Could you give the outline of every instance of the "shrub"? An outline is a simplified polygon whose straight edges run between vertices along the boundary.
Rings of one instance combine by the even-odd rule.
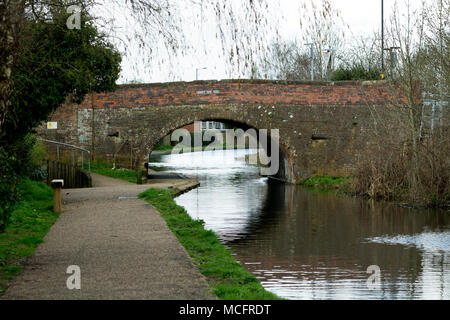
[[[356,80],[380,80],[381,70],[367,69],[360,65],[355,65],[350,67],[341,67],[334,71],[332,79],[333,81]]]
[[[413,161],[411,147],[404,143],[388,148],[389,144],[385,144],[385,151],[390,148],[390,152],[385,152],[379,157],[371,157],[360,162],[355,171],[352,189],[356,194],[365,195],[377,199],[383,199],[399,201],[405,201],[411,204],[431,207],[446,206],[450,204],[450,150],[449,129],[445,129],[440,137],[436,136],[422,139],[418,148],[419,158],[419,164],[418,183],[413,183],[412,170]],[[378,152],[370,152],[372,156]]]
[[[7,225],[15,204],[16,203],[17,193],[16,186],[17,188],[17,178],[15,174],[15,167],[17,166],[15,158],[10,156],[4,149],[0,147],[0,233],[4,231]]]

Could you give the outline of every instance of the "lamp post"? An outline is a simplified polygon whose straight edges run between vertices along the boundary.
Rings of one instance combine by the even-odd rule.
[[[381,48],[382,46],[381,55],[381,70],[382,74],[381,76],[383,80],[384,78],[384,38],[384,0],[381,0]]]
[[[202,68],[197,68],[196,71],[196,81],[198,81],[198,77],[200,69],[201,70],[205,70],[208,68],[204,67]]]
[[[392,79],[394,75],[394,71],[397,65],[397,56],[395,51],[393,50],[397,50],[401,48],[399,47],[391,46],[393,47],[385,48],[384,47],[383,51],[389,51],[390,55],[390,78]]]
[[[306,46],[310,46],[310,52],[311,68],[311,79],[313,82],[314,78],[314,43],[307,43]]]

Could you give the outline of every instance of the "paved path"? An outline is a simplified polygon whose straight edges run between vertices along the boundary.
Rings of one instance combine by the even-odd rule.
[[[93,174],[94,188],[84,189],[64,190],[64,211],[36,251],[34,256],[27,261],[24,272],[16,278],[2,299],[197,299],[215,299],[206,281],[160,216],[157,210],[142,200],[133,197],[150,187],[165,188],[172,186],[182,189],[192,187],[193,182],[184,180],[162,181],[153,181],[151,185],[141,186]],[[65,272],[70,265],[78,265],[81,270],[81,290],[68,290],[66,284],[67,279],[70,275]]]

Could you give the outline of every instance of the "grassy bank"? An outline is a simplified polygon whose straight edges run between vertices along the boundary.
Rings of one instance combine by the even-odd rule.
[[[4,293],[10,281],[24,269],[21,264],[24,258],[32,256],[38,245],[43,242],[44,237],[57,219],[58,215],[53,212],[53,193],[52,189],[43,183],[35,182],[26,179],[19,185],[20,195],[20,200],[11,216],[9,225],[4,233],[0,233],[0,294]]]
[[[324,190],[339,190],[344,191],[348,190],[350,179],[349,177],[333,176],[318,176],[309,178],[299,181],[299,185],[309,188]]]
[[[380,183],[373,187],[366,181],[371,179],[367,176],[361,175],[357,177],[323,176],[313,177],[299,181],[298,184],[313,191],[324,192],[336,192],[339,194],[345,194],[350,196],[354,196],[392,202],[420,209],[427,208],[443,208],[445,209],[450,207],[450,193],[445,197],[445,195],[438,201],[436,194],[432,193],[427,197],[422,197],[419,202],[411,200],[410,195],[410,191],[404,184],[400,184],[393,187],[387,186]]]
[[[133,183],[137,183],[137,172],[133,170],[126,169],[124,168],[112,169],[113,165],[112,164],[100,161],[91,164],[91,171],[98,174],[122,180]]]
[[[232,255],[232,251],[226,248],[219,240],[217,236],[214,232],[204,229],[203,222],[192,219],[183,207],[178,206],[173,199],[176,195],[176,191],[154,189],[150,189],[138,196],[156,207],[166,221],[169,227],[188,252],[193,260],[198,266],[201,272],[207,279],[213,291],[220,299],[229,300],[269,300],[279,299],[277,296],[265,290],[257,279],[240,264],[236,261]]]

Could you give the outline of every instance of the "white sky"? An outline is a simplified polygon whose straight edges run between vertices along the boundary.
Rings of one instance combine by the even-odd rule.
[[[206,44],[208,49],[206,55],[203,49],[190,52],[184,55],[173,58],[171,64],[165,63],[161,65],[145,65],[141,63],[136,68],[136,57],[133,57],[133,50],[128,57],[124,57],[122,65],[123,70],[119,82],[126,83],[135,80],[143,82],[193,81],[196,76],[196,68],[208,68],[199,72],[199,80],[211,79],[215,80],[240,77],[237,73],[228,71],[223,58],[219,57],[220,50],[213,36],[207,34],[215,31],[204,28],[199,35],[199,31],[189,32],[193,27],[189,24],[186,28],[186,36],[191,43],[197,43],[196,47],[200,48]],[[348,24],[351,31],[346,32],[347,41],[356,35],[372,35],[381,29],[381,0],[331,0],[335,8],[339,9],[344,20]],[[283,38],[291,40],[296,39],[300,40],[301,32],[299,21],[301,16],[299,5],[303,0],[279,0],[281,5],[281,11],[279,15],[284,17],[279,23],[278,29]],[[395,0],[385,0],[385,20],[387,20],[391,12],[391,8]],[[413,6],[418,6],[422,0],[409,0]],[[123,17],[117,21],[127,24],[127,19]],[[399,0],[400,9],[406,0]],[[203,41],[198,40],[203,38]]]

